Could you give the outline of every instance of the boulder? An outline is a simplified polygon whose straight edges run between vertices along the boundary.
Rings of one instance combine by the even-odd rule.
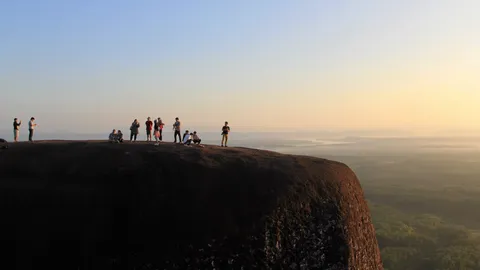
[[[273,152],[242,148],[223,148],[211,146],[200,148],[167,143],[156,146],[144,143],[110,144],[106,142],[68,142],[55,142],[17,143],[0,155],[0,196],[4,201],[0,206],[2,217],[1,243],[10,253],[10,262],[18,269],[51,269],[56,266],[66,269],[340,269],[375,270],[383,269],[371,217],[359,182],[352,170],[342,163],[313,157],[286,155]]]

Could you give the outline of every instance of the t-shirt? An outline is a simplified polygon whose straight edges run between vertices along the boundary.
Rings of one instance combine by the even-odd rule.
[[[35,125],[34,121],[30,120],[28,126],[29,124],[29,129],[32,130],[35,128],[36,124]]]
[[[154,120],[154,129],[155,131],[158,130],[158,125],[157,120]]]
[[[21,124],[15,121],[13,124],[14,131],[15,130],[19,130],[19,127]]]
[[[146,130],[152,130],[153,122],[149,120],[150,121],[146,121],[145,126],[146,124]]]
[[[174,124],[174,127],[176,131],[180,131],[180,127],[181,125],[180,121],[176,121]]]
[[[230,127],[228,126],[223,126],[222,129],[222,134],[228,134],[230,130]]]
[[[183,140],[184,144],[185,143],[191,138],[191,135],[189,134],[185,134]]]

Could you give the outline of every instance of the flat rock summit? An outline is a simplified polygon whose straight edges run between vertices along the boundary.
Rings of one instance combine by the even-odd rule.
[[[339,269],[378,270],[383,269],[374,229],[361,186],[355,174],[345,164],[318,158],[280,154],[273,152],[242,148],[223,148],[214,146],[190,147],[166,142],[158,146],[145,143],[111,144],[107,142],[79,141],[46,141],[42,142],[10,144],[8,149],[0,150],[0,210],[1,216],[0,241],[5,259],[1,261],[2,269],[269,269]]]

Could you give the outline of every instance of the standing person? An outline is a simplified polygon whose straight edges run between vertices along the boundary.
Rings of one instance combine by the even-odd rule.
[[[222,128],[222,138],[221,147],[225,146],[226,147],[227,147],[228,137],[228,135],[230,131],[230,127],[228,126],[228,122],[225,122],[225,124]]]
[[[153,122],[152,122],[150,117],[148,117],[146,122],[145,123],[146,127],[147,141],[152,141],[152,132]]]
[[[138,133],[139,133],[139,129],[140,125],[137,119],[135,119],[132,124],[130,128],[131,133],[130,134],[130,141],[131,143],[133,138],[133,141],[136,141]]]
[[[157,142],[158,142],[157,136],[158,126],[158,121],[156,118],[153,122],[154,134],[154,136]]]
[[[158,117],[157,122],[159,134],[159,141],[162,141],[163,140],[162,133],[164,125],[164,124],[160,117]]]
[[[180,122],[178,117],[176,117],[175,120],[176,120],[174,124],[173,123],[174,137],[174,143],[178,142],[177,141],[177,137],[178,135],[179,143],[182,143],[181,130],[181,122]]]
[[[17,118],[14,118],[13,126],[14,138],[14,142],[18,142],[19,133],[19,129],[21,125],[22,122],[20,121],[18,122]]]
[[[162,132],[164,124],[163,123],[160,117],[158,117],[154,122],[154,134],[157,144],[160,141],[162,141]]]
[[[34,131],[37,125],[35,122],[35,118],[33,117],[32,116],[28,124],[29,132],[29,141],[32,142],[33,142],[33,137]]]

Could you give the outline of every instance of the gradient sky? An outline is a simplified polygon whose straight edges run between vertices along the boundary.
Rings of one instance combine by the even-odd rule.
[[[102,132],[121,127],[126,129],[135,117],[144,122],[147,116],[161,116],[170,126],[176,115],[191,129],[219,127],[228,119],[233,130],[352,129],[393,128],[480,128],[480,1],[472,0],[361,0],[297,0],[188,1],[64,0],[17,0],[0,2],[0,89],[1,93],[0,126],[9,130],[13,117],[26,121],[35,115],[40,128],[47,131]]]

